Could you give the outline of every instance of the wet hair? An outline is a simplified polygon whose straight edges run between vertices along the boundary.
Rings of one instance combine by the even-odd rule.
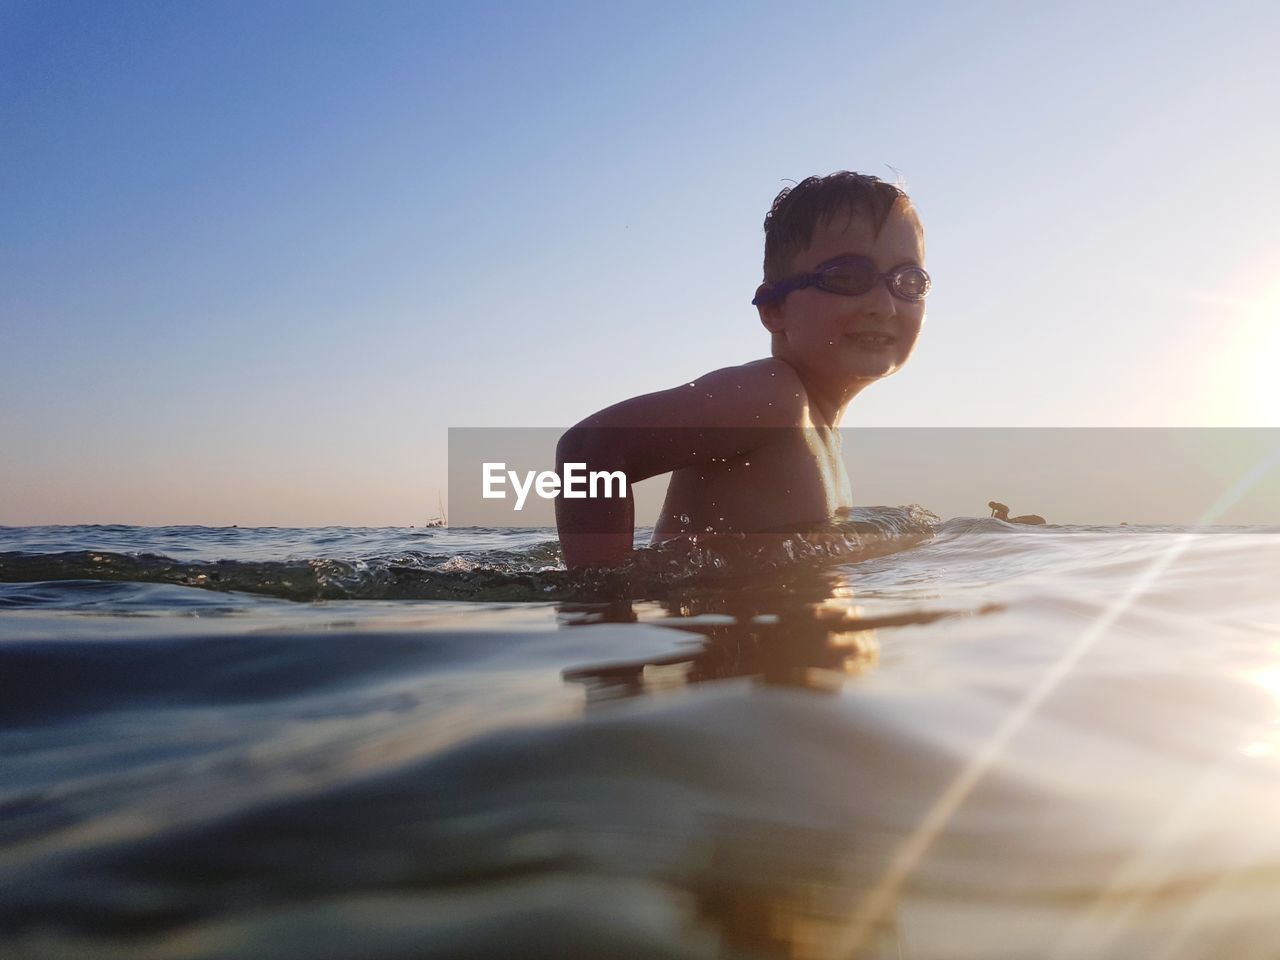
[[[808,247],[818,227],[828,225],[838,214],[845,214],[852,220],[856,215],[869,218],[877,235],[899,201],[915,217],[910,200],[902,189],[875,176],[840,170],[824,177],[810,176],[792,187],[785,188],[777,195],[764,221],[765,242],[764,281],[773,282],[787,277],[793,257]]]

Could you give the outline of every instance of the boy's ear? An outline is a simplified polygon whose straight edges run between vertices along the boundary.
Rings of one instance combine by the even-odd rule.
[[[758,315],[763,326],[772,333],[780,332],[785,324],[785,300],[778,300],[766,301],[757,305]],[[769,284],[763,283],[757,289],[756,294],[757,298],[768,291]]]

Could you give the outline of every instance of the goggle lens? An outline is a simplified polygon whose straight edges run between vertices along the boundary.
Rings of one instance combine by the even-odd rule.
[[[877,279],[877,274],[873,263],[868,260],[850,260],[838,263],[821,270],[822,287],[832,292],[848,295],[861,295],[871,290]]]
[[[931,284],[928,274],[922,268],[913,266],[901,268],[893,274],[891,280],[894,292],[904,299],[910,301],[917,302],[924,299],[928,292]]]

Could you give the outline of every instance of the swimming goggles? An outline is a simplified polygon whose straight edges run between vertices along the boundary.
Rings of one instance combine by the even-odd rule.
[[[868,257],[857,255],[847,255],[834,258],[819,265],[813,272],[762,285],[751,304],[758,305],[780,301],[792,291],[812,286],[824,291],[847,296],[858,296],[871,291],[877,282],[884,281],[893,297],[913,303],[923,301],[931,288],[931,277],[922,267],[912,264],[901,265],[885,273],[877,272],[874,262]]]

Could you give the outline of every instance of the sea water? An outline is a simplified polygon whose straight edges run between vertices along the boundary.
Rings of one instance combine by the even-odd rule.
[[[565,573],[552,530],[151,528],[108,526],[0,528],[0,956],[79,958],[825,957],[1267,959],[1280,955],[1280,529],[1029,526],[879,508],[865,510],[836,538],[785,540],[760,549],[722,540],[642,554],[631,574],[583,581]]]

